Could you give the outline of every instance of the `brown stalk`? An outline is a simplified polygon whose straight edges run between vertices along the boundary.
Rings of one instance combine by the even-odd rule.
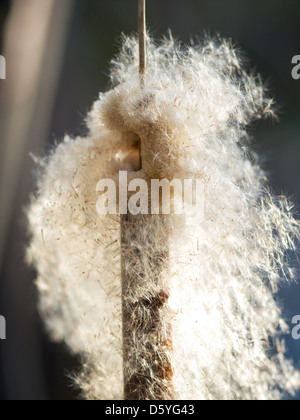
[[[173,346],[171,325],[167,320],[169,292],[164,280],[169,269],[169,243],[170,217],[161,215],[134,215],[129,214],[121,216],[121,261],[122,283],[123,337],[124,395],[124,400],[173,400],[173,371],[171,363],[171,355]],[[145,0],[138,0],[140,64],[141,90],[144,86],[146,67],[146,23]],[[147,283],[147,267],[152,267],[151,280]]]

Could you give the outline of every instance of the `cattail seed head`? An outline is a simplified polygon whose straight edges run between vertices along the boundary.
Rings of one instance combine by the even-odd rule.
[[[221,40],[208,40],[198,47],[185,48],[176,44],[170,36],[158,46],[148,39],[147,71],[142,92],[139,85],[137,39],[124,38],[121,54],[110,72],[115,88],[99,97],[87,119],[89,134],[86,138],[65,138],[41,169],[36,197],[32,201],[28,214],[31,237],[28,258],[38,270],[37,286],[40,294],[39,307],[46,324],[54,339],[65,341],[73,352],[81,354],[84,360],[83,374],[77,380],[87,398],[123,399],[122,300],[120,246],[120,219],[118,215],[100,216],[95,209],[98,197],[96,186],[100,179],[109,178],[117,181],[119,171],[136,171],[136,144],[140,139],[142,146],[142,179],[202,179],[205,191],[205,217],[203,222],[191,228],[185,225],[180,217],[171,216],[168,262],[170,272],[163,273],[168,289],[168,303],[160,308],[162,327],[172,325],[172,351],[171,358],[175,399],[277,399],[286,393],[293,394],[299,385],[299,375],[284,355],[284,346],[277,346],[277,355],[270,357],[270,343],[279,339],[288,330],[274,296],[281,281],[291,277],[292,271],[287,257],[299,237],[299,225],[293,216],[290,205],[285,198],[274,198],[267,189],[265,175],[254,156],[250,161],[244,150],[247,140],[246,127],[253,121],[273,114],[272,100],[267,98],[260,78],[247,73],[231,44]],[[153,251],[150,245],[140,250],[144,263],[146,284],[141,283],[138,290],[132,290],[132,303],[143,297],[160,296],[161,288],[155,281],[157,262],[151,256],[153,252],[163,259],[165,254],[157,239]],[[146,246],[150,230],[140,228]],[[147,310],[147,298],[140,307],[139,311]],[[152,218],[151,232],[155,232],[156,218]],[[150,373],[154,366],[144,366]],[[139,352],[147,351],[146,344]]]

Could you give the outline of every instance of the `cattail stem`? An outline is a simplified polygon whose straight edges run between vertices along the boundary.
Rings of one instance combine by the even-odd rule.
[[[167,281],[168,275],[170,217],[158,215],[134,215],[128,214],[121,216],[121,251],[123,331],[124,396],[124,400],[161,400],[172,399],[173,389],[172,381],[173,373],[171,362],[172,344],[172,328],[168,319],[168,305],[169,293]],[[144,87],[146,64],[146,23],[145,0],[138,0],[139,23],[140,73],[141,88]],[[146,275],[149,266],[155,268],[150,280]],[[142,167],[141,152],[141,142],[139,142],[140,154],[140,163]]]
[[[138,0],[138,15],[139,37],[139,70],[140,74],[141,84],[143,87],[145,75],[146,69],[146,1],[144,0]]]
[[[122,282],[123,304],[123,331],[124,371],[124,386],[125,400],[161,400],[172,399],[172,378],[173,374],[171,362],[172,343],[170,322],[168,322],[168,305],[169,291],[165,280],[168,276],[169,247],[169,229],[170,219],[164,216],[136,215],[127,215],[122,217]],[[155,267],[150,279],[146,278],[147,266]]]

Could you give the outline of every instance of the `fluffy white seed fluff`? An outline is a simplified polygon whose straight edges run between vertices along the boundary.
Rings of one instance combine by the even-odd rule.
[[[82,375],[77,381],[88,399],[123,399],[122,322],[120,216],[100,216],[96,210],[98,180],[105,178],[117,179],[120,170],[134,171],[136,159],[135,142],[141,138],[143,168],[139,175],[146,179],[201,178],[205,187],[205,221],[197,226],[186,227],[181,217],[171,216],[169,272],[165,274],[171,297],[164,311],[166,322],[171,322],[173,347],[171,358],[174,374],[174,398],[198,400],[230,399],[273,400],[294,393],[299,384],[299,375],[284,355],[284,346],[281,339],[287,328],[275,299],[278,283],[293,276],[287,256],[299,235],[299,226],[286,199],[273,197],[268,190],[264,172],[260,168],[255,157],[246,148],[246,127],[253,121],[272,113],[272,101],[267,99],[260,79],[244,71],[234,49],[225,41],[206,41],[199,47],[183,48],[168,37],[158,47],[149,39],[147,73],[144,89],[140,87],[138,69],[138,47],[136,39],[124,38],[121,54],[113,64],[111,75],[115,88],[99,97],[88,117],[89,135],[85,138],[66,138],[42,165],[37,194],[28,212],[32,239],[27,255],[38,271],[37,285],[40,296],[40,309],[48,329],[55,340],[64,340],[73,352],[82,355],[84,367]],[[156,288],[155,263],[150,257],[144,268],[149,283],[143,292]]]

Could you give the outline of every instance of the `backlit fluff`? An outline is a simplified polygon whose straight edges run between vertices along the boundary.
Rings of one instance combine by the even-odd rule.
[[[166,322],[172,322],[173,351],[170,357],[173,364],[175,399],[278,399],[287,393],[293,394],[298,387],[299,376],[284,355],[284,344],[280,341],[287,328],[274,298],[280,279],[290,279],[293,274],[287,258],[287,252],[295,249],[295,241],[299,235],[299,226],[286,199],[272,197],[267,188],[265,176],[253,155],[250,160],[245,144],[246,128],[250,122],[272,114],[272,100],[266,99],[260,78],[245,73],[235,51],[228,42],[208,40],[198,47],[183,48],[169,38],[157,46],[149,39],[147,73],[143,90],[141,90],[138,69],[138,48],[136,39],[124,38],[122,50],[110,73],[115,88],[99,97],[87,119],[89,133],[86,138],[66,138],[42,165],[37,194],[28,211],[31,236],[28,258],[38,270],[37,286],[40,294],[40,309],[48,329],[55,340],[64,340],[73,352],[82,355],[84,367],[82,375],[77,381],[89,399],[123,399],[121,275],[120,248],[120,216],[100,216],[95,209],[99,194],[95,189],[99,180],[105,178],[117,179],[119,170],[135,171],[135,143],[141,138],[143,169],[140,174],[146,179],[201,178],[205,188],[205,220],[194,227],[185,226],[180,217],[171,217],[169,276],[170,296],[168,307],[163,309]],[[154,267],[148,264],[146,276],[149,283],[139,293],[155,288]]]

